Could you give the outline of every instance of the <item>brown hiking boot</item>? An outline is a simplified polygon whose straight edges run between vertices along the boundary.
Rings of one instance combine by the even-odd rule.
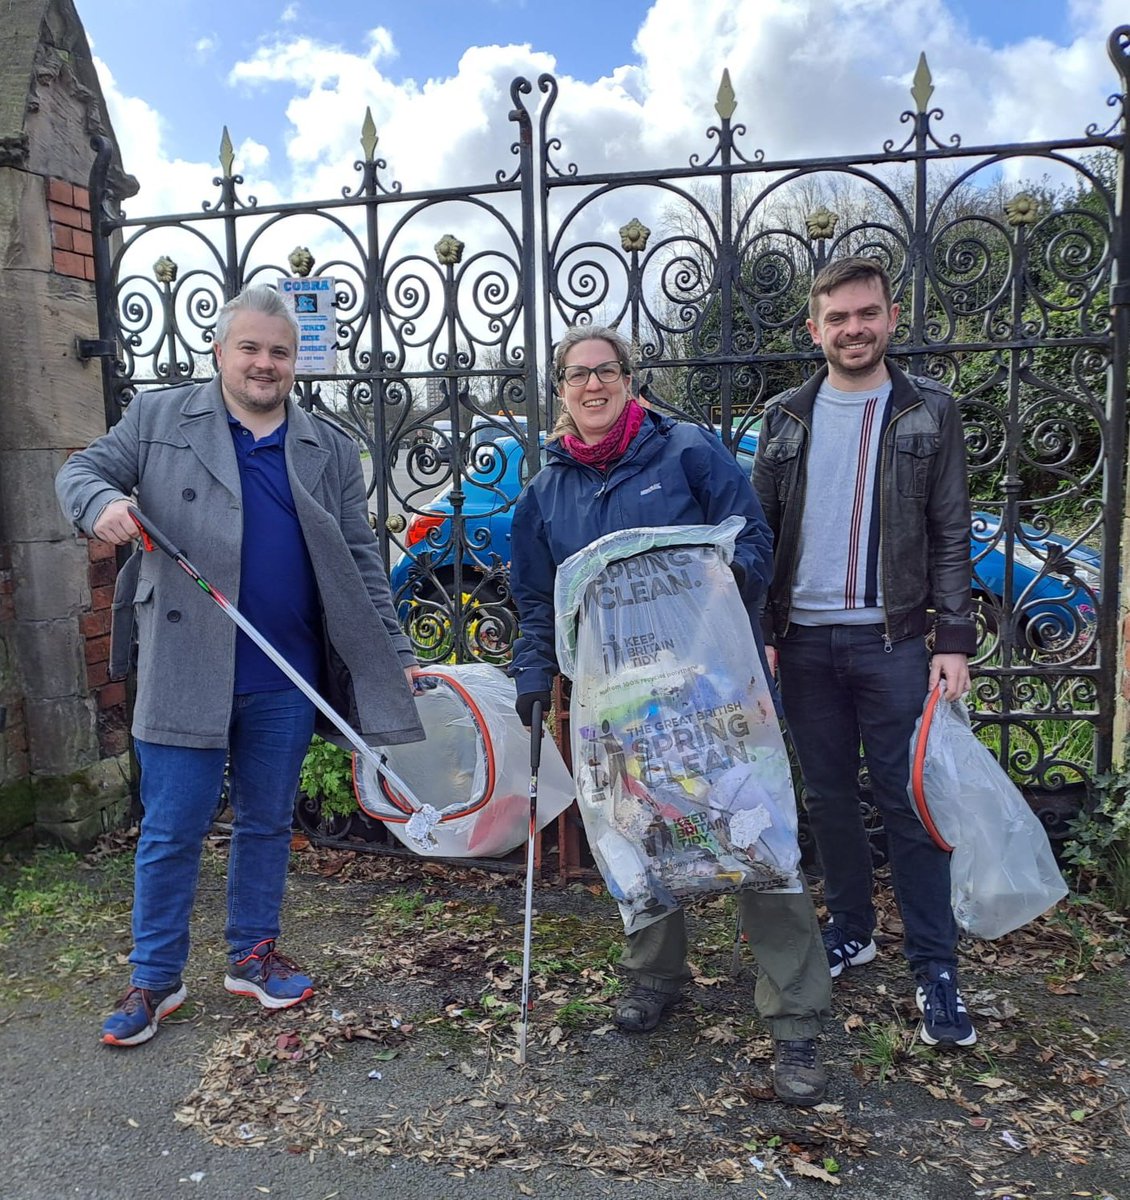
[[[773,1086],[775,1094],[783,1102],[803,1107],[814,1106],[823,1100],[827,1084],[827,1073],[821,1062],[816,1039],[800,1039],[796,1040],[778,1040],[774,1042]]]

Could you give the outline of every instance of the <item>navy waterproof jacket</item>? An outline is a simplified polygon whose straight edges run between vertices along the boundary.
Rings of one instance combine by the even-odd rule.
[[[631,528],[702,524],[714,526],[735,513],[747,519],[736,545],[734,571],[760,650],[761,642],[758,613],[772,572],[772,535],[750,481],[718,438],[701,427],[648,412],[623,457],[606,473],[578,462],[556,443],[547,445],[548,463],[526,486],[516,505],[512,530],[510,587],[518,609],[521,634],[516,643],[509,674],[515,678],[518,694],[547,693],[558,670],[554,645],[553,593],[557,566],[604,534]]]

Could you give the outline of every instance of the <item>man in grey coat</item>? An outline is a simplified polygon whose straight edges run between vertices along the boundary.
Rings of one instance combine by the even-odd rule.
[[[413,697],[414,658],[409,640],[400,632],[378,546],[370,526],[360,458],[352,440],[292,402],[298,330],[294,316],[273,288],[255,285],[227,303],[218,316],[215,334],[216,377],[209,382],[138,394],[112,430],[69,459],[55,481],[62,509],[82,532],[121,545],[140,534],[128,511],[131,502],[164,531],[291,663],[366,735],[389,745],[423,739]],[[299,771],[315,725],[315,707],[171,559],[138,549],[118,577],[112,670],[124,671],[136,626],[137,689],[132,730],[141,771],[142,826],[136,855],[131,985],[103,1026],[102,1042],[127,1047],[146,1041],[187,996],[182,979],[201,850],[230,761],[230,797],[234,818],[227,880],[229,957],[225,988],[272,1009],[289,1007],[313,995],[312,980],[276,948]]]

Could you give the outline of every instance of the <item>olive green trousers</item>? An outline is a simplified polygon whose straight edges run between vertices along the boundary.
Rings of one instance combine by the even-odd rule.
[[[741,925],[759,969],[754,994],[755,1005],[775,1041],[815,1038],[831,1014],[831,977],[811,896],[805,891],[786,894],[746,891],[739,894]],[[677,992],[692,976],[687,967],[687,937],[684,913],[681,909],[629,936],[619,965],[635,983],[662,992]]]

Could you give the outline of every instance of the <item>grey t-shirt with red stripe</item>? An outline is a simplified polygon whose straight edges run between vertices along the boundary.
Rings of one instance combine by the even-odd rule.
[[[879,563],[880,505],[877,472],[883,434],[890,417],[891,384],[889,380],[873,391],[845,392],[824,382],[815,400],[807,461],[805,499],[792,592],[791,620],[801,625],[876,624],[884,621]]]

